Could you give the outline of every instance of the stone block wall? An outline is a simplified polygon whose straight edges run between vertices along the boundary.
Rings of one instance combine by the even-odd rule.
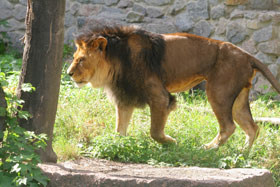
[[[65,22],[65,43],[71,43],[73,39],[73,34],[78,32],[86,23],[96,24],[100,23],[105,24],[137,25],[147,30],[160,33],[187,32],[224,41],[228,41],[233,43],[247,51],[265,63],[276,77],[280,81],[280,0],[133,0],[67,0]],[[18,39],[23,36],[25,28],[24,22],[26,7],[26,0],[0,0],[0,20],[7,20],[9,27],[7,28],[1,26],[0,31],[7,31],[14,45],[22,49],[22,45]],[[271,90],[270,84],[258,74],[253,81],[254,85],[253,89],[255,93],[259,92],[264,93]]]

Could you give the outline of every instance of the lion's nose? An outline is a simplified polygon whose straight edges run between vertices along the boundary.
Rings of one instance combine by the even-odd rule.
[[[68,75],[72,77],[74,73],[72,72],[68,72]]]
[[[73,76],[74,72],[72,71],[71,71],[70,67],[67,71],[67,73],[69,76]]]

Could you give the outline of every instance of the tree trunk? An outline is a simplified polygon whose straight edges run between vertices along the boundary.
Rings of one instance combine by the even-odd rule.
[[[6,127],[6,121],[5,123],[6,117],[6,111],[7,105],[5,97],[5,94],[2,88],[1,83],[0,84],[0,142],[4,141],[3,140],[3,133]]]
[[[64,42],[64,24],[65,0],[28,0],[28,3],[26,19],[25,48],[24,49],[22,70],[18,87],[17,92],[18,97],[25,101],[23,106],[23,110],[27,111],[33,116],[28,120],[20,120],[20,125],[27,130],[35,131],[36,134],[43,133],[47,134],[48,137],[46,150],[39,150],[40,157],[43,162],[57,162],[57,157],[52,148],[52,139],[59,92],[61,74],[62,70],[63,40]],[[36,91],[31,93],[23,92],[21,89],[23,83],[31,83],[36,89]]]

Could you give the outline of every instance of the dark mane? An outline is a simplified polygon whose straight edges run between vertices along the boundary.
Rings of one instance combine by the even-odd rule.
[[[116,101],[126,104],[131,104],[141,106],[147,103],[147,95],[149,94],[143,93],[146,91],[144,81],[150,76],[156,76],[162,80],[162,76],[163,74],[161,66],[165,51],[165,42],[162,36],[159,34],[148,32],[139,28],[128,26],[117,26],[111,27],[105,26],[101,26],[89,29],[81,34],[76,39],[76,41],[82,41],[89,43],[99,36],[101,36],[107,39],[106,53],[106,57],[113,67],[119,65],[120,69],[118,73],[115,73],[114,78],[115,84],[111,89],[113,93],[112,94],[116,97]]]

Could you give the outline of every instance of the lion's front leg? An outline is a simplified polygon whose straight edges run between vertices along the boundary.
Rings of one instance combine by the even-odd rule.
[[[134,108],[130,106],[116,106],[116,131],[121,135],[125,136],[126,134],[129,123],[130,120],[132,115],[133,111]]]
[[[150,105],[151,115],[151,127],[150,131],[151,137],[155,140],[160,143],[176,143],[176,140],[171,137],[167,135],[165,135],[164,130],[167,119],[170,112],[173,108],[171,110],[170,105],[170,98],[168,94],[169,93],[162,95],[154,96],[153,99],[149,105]],[[171,101],[174,102],[172,105],[176,102],[175,101]]]
[[[160,111],[156,109],[151,109],[151,126],[150,133],[152,138],[158,142],[163,144],[168,143],[176,143],[176,140],[168,135],[165,135],[164,130],[164,129],[168,114],[167,115],[164,111]]]

